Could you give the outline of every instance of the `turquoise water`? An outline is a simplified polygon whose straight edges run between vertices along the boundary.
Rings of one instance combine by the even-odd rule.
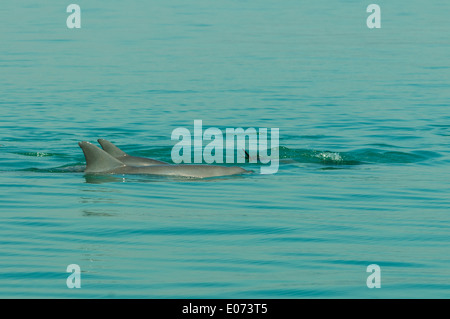
[[[104,3],[81,0],[82,29],[66,28],[67,4],[57,0],[34,3],[22,0],[0,4],[0,297],[5,298],[386,298],[450,298],[449,216],[450,200],[450,26],[448,1],[380,1],[382,29],[367,29],[367,3],[360,1],[191,1],[110,1]],[[77,143],[84,140],[96,143],[97,138],[109,139],[131,154],[171,162],[171,131],[179,126],[193,130],[194,119],[203,119],[203,128],[280,128],[279,171],[273,175],[256,174],[202,180],[132,175],[87,176],[81,171],[85,159]],[[78,264],[81,269],[81,289],[68,289],[66,284],[68,264]],[[381,288],[368,289],[366,283],[370,263],[381,267]],[[261,164],[245,164],[240,166],[258,172]]]

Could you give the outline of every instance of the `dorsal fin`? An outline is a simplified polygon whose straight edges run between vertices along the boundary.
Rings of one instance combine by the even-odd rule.
[[[119,167],[126,167],[123,163],[116,159],[112,156],[96,146],[88,142],[84,141],[79,143],[79,145],[83,151],[86,159],[86,168],[85,172],[106,172],[111,171]]]
[[[100,144],[104,151],[113,156],[114,157],[120,157],[128,155],[128,154],[124,152],[112,143],[104,139],[98,139],[99,144]]]

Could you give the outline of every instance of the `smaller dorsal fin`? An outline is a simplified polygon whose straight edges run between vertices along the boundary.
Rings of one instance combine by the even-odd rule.
[[[112,143],[104,139],[98,139],[98,143],[100,144],[104,151],[116,158],[118,157],[127,156],[128,154],[124,152]]]

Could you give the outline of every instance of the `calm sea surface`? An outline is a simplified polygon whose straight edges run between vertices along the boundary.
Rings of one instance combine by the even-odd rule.
[[[356,1],[169,1],[78,1],[82,11],[82,29],[67,29],[67,1],[3,1],[0,6],[0,298],[450,298],[450,62],[450,2],[442,0],[420,1],[377,1],[381,8],[381,30],[366,27],[366,2]],[[97,138],[109,139],[132,155],[171,161],[171,131],[179,126],[192,130],[195,119],[203,120],[203,128],[280,128],[279,171],[273,175],[254,174],[201,180],[133,175],[88,176],[83,173],[84,157],[77,143],[84,140],[96,143]],[[78,264],[81,269],[81,289],[69,289],[66,284],[68,264]],[[380,265],[381,288],[369,289],[366,284],[369,264]],[[259,172],[261,164],[245,164],[240,166]]]

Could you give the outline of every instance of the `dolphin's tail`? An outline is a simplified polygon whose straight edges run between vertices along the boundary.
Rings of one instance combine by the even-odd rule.
[[[103,150],[92,144],[88,142],[84,141],[79,143],[79,145],[83,151],[86,159],[86,168],[85,172],[93,172],[91,173],[100,172],[106,172],[111,171],[119,167],[124,167],[125,165],[121,162]]]
[[[245,158],[246,160],[250,160],[250,157],[248,153],[244,148],[243,150],[245,154]]]
[[[245,154],[245,159],[249,161],[250,162],[255,161],[255,157],[250,157],[249,153],[244,149],[243,150]],[[256,160],[261,158],[259,156],[259,155],[256,155]]]
[[[117,158],[118,157],[126,156],[128,154],[124,152],[112,143],[104,139],[98,139],[98,143],[100,144],[104,151],[111,155],[112,156]]]

